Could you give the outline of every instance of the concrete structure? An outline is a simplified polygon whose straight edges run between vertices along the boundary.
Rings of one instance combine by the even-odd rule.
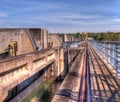
[[[10,59],[2,60],[0,62],[0,96],[4,95],[6,93],[11,89],[15,87],[15,86],[19,84],[33,75],[46,66],[54,62],[55,60],[55,54],[54,50],[50,49],[52,50],[48,50],[38,51],[36,54],[36,52],[18,56],[9,58]]]
[[[53,43],[53,47],[62,46],[62,44],[64,41],[64,34],[49,34],[49,41],[52,41]]]
[[[53,80],[57,79],[59,80],[64,79],[64,77],[68,74],[69,77],[70,75],[70,79],[74,76],[76,78],[72,78],[72,82],[78,83],[81,82],[81,84],[75,84],[79,86],[76,87],[72,85],[75,85],[73,84],[70,85],[71,88],[69,89],[75,89],[75,93],[77,89],[78,90],[78,94],[77,97],[82,97],[79,99],[86,99],[82,96],[79,96],[79,88],[80,90],[81,95],[83,91],[81,90],[87,90],[82,86],[87,86],[84,84],[86,79],[85,77],[86,69],[86,62],[87,56],[89,57],[90,55],[86,55],[87,51],[86,52],[87,48],[86,45],[83,41],[78,48],[66,48],[58,47],[43,49],[39,51],[35,51],[30,53],[24,54],[18,56],[12,57],[5,59],[0,60],[0,99],[6,101],[11,100],[11,102],[15,102],[17,101],[19,102],[26,96],[37,86],[43,82],[45,80]],[[30,37],[33,39],[35,39],[33,43],[38,44],[37,41],[40,41],[36,38],[41,39],[36,36],[32,36],[34,35],[34,29],[29,31],[31,35]],[[66,78],[65,81],[66,84],[64,84],[65,88],[69,88],[69,84],[71,83],[71,80],[67,80],[68,82],[68,84],[66,83]],[[69,91],[69,94],[73,94],[69,97],[69,95],[68,94],[67,98],[73,98],[72,95],[74,95],[74,90],[72,91],[67,90]],[[63,92],[62,94],[58,92],[59,96],[62,96],[64,93],[63,89],[62,91]],[[92,72],[90,77],[88,78],[93,78],[92,73],[95,73],[93,72]],[[83,63],[81,65],[81,61],[84,57]],[[81,73],[76,73],[80,71],[78,70],[81,70]],[[81,81],[79,79],[82,74]],[[77,78],[77,82],[73,79]],[[99,67],[102,68],[101,66],[103,65],[102,63]],[[98,55],[94,55],[96,56],[90,57],[93,58]],[[115,84],[118,84],[119,80],[118,82],[115,82]],[[109,76],[110,76],[114,74],[109,74]],[[84,53],[79,53],[82,51]],[[89,66],[91,67],[92,65],[90,64]],[[89,82],[91,81],[87,78]],[[84,70],[81,69],[84,67]],[[107,78],[107,75],[103,76],[105,77],[106,76]],[[80,98],[76,98],[75,100],[78,99]],[[92,63],[94,62],[92,59]],[[99,62],[97,62],[98,64],[99,66]],[[98,66],[94,66],[98,68]],[[114,80],[114,76],[112,80]],[[31,45],[34,48],[32,45],[32,42]],[[72,72],[69,71],[73,70],[72,71]],[[89,83],[88,87],[90,85]],[[38,32],[40,31],[35,31]],[[84,50],[81,49],[86,49]],[[106,69],[105,67],[104,70]],[[79,62],[80,60],[80,64]]]
[[[5,28],[7,29],[0,29],[0,50],[5,50],[8,46],[11,41],[17,41],[18,51],[17,50],[17,55],[19,55],[32,52],[43,49],[43,48],[47,48],[48,44],[47,46],[48,42],[48,31],[47,29],[39,28],[13,28],[15,29],[9,28]]]
[[[82,91],[82,90],[86,90],[86,75],[87,73],[88,92],[87,93],[91,92],[91,88],[92,84],[90,80],[94,75],[95,73],[94,83],[96,87],[98,87],[101,83],[99,83],[96,79],[103,75],[104,79],[102,83],[106,82],[106,87],[109,86],[108,80],[107,77],[113,77],[110,79],[114,81],[114,85],[111,86],[117,85],[118,87],[113,89],[117,89],[119,90],[119,84],[120,80],[118,78],[111,73],[110,67],[107,67],[106,63],[102,63],[104,62],[99,58],[99,54],[94,51],[96,49],[93,47],[93,43],[91,43],[91,46],[95,49],[93,50],[90,46],[90,45],[86,46],[86,42],[80,42],[74,42],[75,39],[71,35],[53,34],[48,35],[48,31],[46,29],[34,28],[26,29],[20,28],[22,29],[0,29],[0,50],[5,50],[10,42],[13,41],[17,41],[18,47],[17,56],[11,57],[4,59],[0,59],[0,101],[4,101],[19,102],[32,91],[36,87],[44,81],[47,80],[60,80],[65,78],[63,85],[59,88],[66,89],[71,89],[69,90],[71,91],[67,90],[65,94],[64,90],[58,90],[57,97],[56,99],[62,96],[66,95],[68,100],[70,99],[69,98],[77,100],[83,100],[87,97],[84,97],[82,93],[86,93],[86,91]],[[120,44],[118,44],[114,47],[115,46],[109,44],[106,51],[106,47],[105,50],[108,54],[105,53],[106,58],[108,58],[108,62],[110,63],[115,62],[111,59],[115,59],[114,56],[110,58],[110,54],[113,55],[118,56],[117,58],[116,67],[117,71],[119,70],[119,53]],[[48,42],[49,40],[53,41],[53,48],[48,48]],[[63,42],[67,43],[70,45],[74,45],[73,47],[65,47],[65,48],[62,46]],[[99,88],[98,92],[100,93],[100,98],[103,91],[103,90]],[[87,94],[88,99],[92,96],[91,94]],[[75,43],[79,44],[77,45],[79,46],[75,47],[74,46]],[[113,93],[110,87],[111,95],[113,94]],[[98,44],[95,46],[97,47],[100,45]],[[101,47],[99,47],[99,50],[101,50]],[[118,92],[118,95],[120,95],[120,92]],[[107,97],[110,98],[114,96],[112,96]],[[92,66],[94,66],[92,71]],[[117,80],[115,80],[115,77],[116,77]],[[95,89],[94,91],[98,89],[96,88]],[[108,91],[105,88],[106,92]],[[62,99],[62,100],[66,100],[67,99]],[[87,68],[87,72],[86,74],[86,70]],[[77,94],[73,93],[77,92]],[[82,94],[82,96],[78,95]],[[65,79],[66,74],[67,76]],[[100,61],[101,63],[98,62]]]
[[[63,42],[67,42],[78,41],[78,39],[73,37],[72,35],[68,34],[61,34],[57,33],[59,34],[56,33],[52,34],[51,32],[49,35],[49,41],[52,41],[53,43],[53,47],[62,46]]]
[[[52,78],[54,81],[57,77],[58,80],[62,80],[66,73],[66,70],[70,70],[69,69],[79,50],[77,51],[76,51],[73,49],[72,48],[69,52],[60,47],[58,47],[54,49],[44,49],[40,51],[30,53],[9,58],[0,61],[0,97],[0,98],[8,95],[8,92],[12,94],[12,97],[19,92],[20,89],[19,84],[23,83],[24,81],[29,79],[31,77],[36,77],[36,73],[37,73],[42,70],[44,71],[44,76],[43,74],[44,79],[39,79],[42,80],[42,81],[48,79]],[[14,91],[9,91],[12,89]],[[50,66],[47,68],[45,67]],[[66,56],[67,60],[65,58]],[[34,78],[30,79],[33,80],[33,79]],[[18,98],[20,97],[19,95]]]
[[[69,35],[70,34],[65,34],[64,36],[65,42],[71,41],[75,41],[74,40],[73,36]]]

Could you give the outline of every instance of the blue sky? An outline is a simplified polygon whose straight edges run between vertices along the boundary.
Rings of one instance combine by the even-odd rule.
[[[0,27],[4,28],[5,27],[23,27],[27,28],[31,27],[44,28],[48,28],[49,32],[62,32],[66,33],[71,32],[97,32],[114,31],[116,32],[120,31],[120,0],[0,0]]]

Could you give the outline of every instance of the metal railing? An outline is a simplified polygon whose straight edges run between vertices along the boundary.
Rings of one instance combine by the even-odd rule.
[[[67,42],[63,42],[62,44],[63,48],[78,48],[79,45],[82,45],[86,42],[82,41],[69,41]]]
[[[109,64],[115,68],[117,76],[119,76],[120,78],[120,42],[103,42],[97,41],[91,40],[93,41],[89,41],[89,43],[94,49],[98,54],[99,52],[99,55],[103,57]]]

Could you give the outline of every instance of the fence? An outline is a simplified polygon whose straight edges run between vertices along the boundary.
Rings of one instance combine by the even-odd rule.
[[[95,51],[101,55],[108,63],[116,69],[116,73],[118,77],[119,76],[120,78],[120,42],[105,42],[95,41],[91,40],[93,41],[89,41],[89,44],[93,47]]]

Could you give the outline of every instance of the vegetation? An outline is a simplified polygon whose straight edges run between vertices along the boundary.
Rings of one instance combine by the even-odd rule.
[[[114,33],[116,32],[105,32],[107,33],[103,32],[99,32],[101,33],[86,33],[88,34],[88,38],[93,38],[94,40],[103,41],[120,41],[120,32]],[[85,36],[83,33],[79,33],[79,32],[75,34],[70,34],[74,37],[78,37],[77,38],[79,37],[84,39],[85,37]]]
[[[75,38],[82,38],[82,34],[79,32],[78,32],[74,34],[69,34],[71,35]]]
[[[37,99],[38,101],[49,87],[53,81],[52,80],[48,80],[46,81],[36,88],[24,99],[23,100],[22,102],[37,102]]]
[[[88,37],[95,39],[93,40],[106,41],[120,41],[120,33],[109,32],[105,33],[101,32],[102,33],[88,33]]]

